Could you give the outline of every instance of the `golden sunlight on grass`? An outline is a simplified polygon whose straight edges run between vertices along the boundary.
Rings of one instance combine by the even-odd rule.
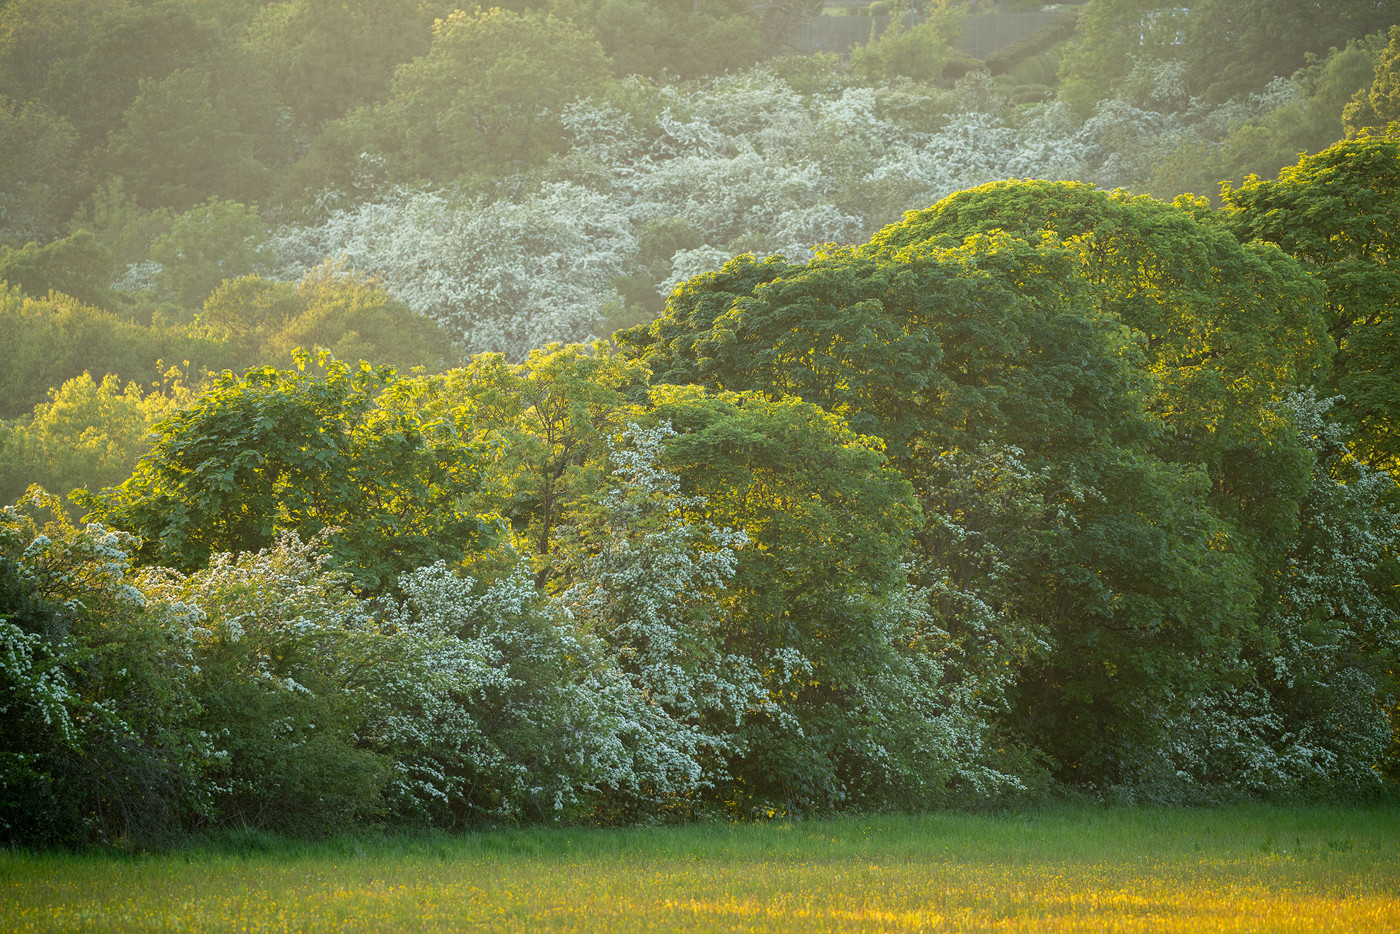
[[[458,837],[346,839],[320,845],[264,844],[261,852],[197,851],[139,858],[0,856],[0,931],[323,932],[509,930],[580,931],[1182,931],[1400,931],[1400,869],[1393,851],[1400,815],[1395,809],[1246,809],[1239,811],[1077,810],[1013,816],[880,817],[736,827],[721,825],[618,831],[497,832]]]

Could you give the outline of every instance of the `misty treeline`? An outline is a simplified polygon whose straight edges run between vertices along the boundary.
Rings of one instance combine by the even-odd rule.
[[[159,846],[187,832],[235,825],[316,834],[363,822],[462,827],[493,820],[622,822],[974,805],[1080,792],[1133,802],[1389,793],[1398,772],[1397,470],[1400,352],[1392,255],[1400,234],[1400,34],[1387,4],[1285,4],[1172,6],[1097,0],[986,64],[954,51],[967,10],[925,5],[844,57],[784,54],[782,43],[812,4],[552,2],[456,13],[430,4],[11,2],[0,8],[0,320],[6,355],[0,386],[0,527],[0,838],[30,844]]]

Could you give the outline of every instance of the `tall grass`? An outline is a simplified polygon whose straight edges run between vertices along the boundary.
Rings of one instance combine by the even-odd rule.
[[[185,852],[143,856],[0,854],[0,931],[459,931],[464,930],[635,931],[1103,931],[1400,931],[1400,807],[1278,809],[1253,806],[1226,810],[1066,809],[997,816],[938,815],[742,825],[705,825],[617,830],[505,830],[454,836],[355,836],[310,845],[244,834]]]

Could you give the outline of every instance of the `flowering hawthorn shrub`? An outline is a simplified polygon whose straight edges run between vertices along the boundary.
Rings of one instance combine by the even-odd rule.
[[[57,499],[36,487],[0,513],[0,765],[0,837],[12,842],[74,845],[91,843],[142,846],[167,842],[188,823],[209,813],[210,799],[201,777],[212,753],[207,739],[194,728],[193,719],[200,709],[194,680],[192,619],[184,607],[147,601],[133,566],[134,538],[94,523],[79,529],[68,522]]]
[[[575,581],[558,599],[582,629],[600,638],[639,702],[622,738],[634,750],[632,776],[613,795],[615,807],[665,806],[714,789],[727,777],[726,758],[743,752],[740,728],[749,711],[765,706],[767,697],[755,659],[729,651],[724,636],[726,610],[721,597],[736,568],[736,552],[749,543],[746,533],[692,518],[705,512],[706,497],[682,494],[679,476],[661,466],[662,446],[675,432],[664,423],[648,429],[634,424],[623,429],[627,445],[613,445],[610,455],[615,483],[596,503],[597,517],[579,536],[579,553],[569,561],[565,575]]]

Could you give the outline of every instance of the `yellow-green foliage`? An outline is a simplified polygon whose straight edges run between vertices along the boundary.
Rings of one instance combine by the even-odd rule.
[[[1224,811],[1129,810],[1052,812],[1026,815],[851,818],[839,821],[605,831],[508,831],[449,837],[346,839],[315,847],[280,846],[268,838],[242,838],[241,847],[132,861],[95,857],[0,856],[0,927],[15,932],[66,930],[182,931],[548,930],[553,931],[1157,931],[1381,931],[1400,926],[1400,865],[1392,856],[1400,815],[1395,809],[1250,809]]]
[[[130,475],[139,457],[149,448],[149,430],[189,395],[182,385],[174,383],[168,391],[144,393],[136,382],[125,383],[110,373],[99,382],[86,372],[50,392],[50,400],[35,407],[33,419],[0,426],[0,501],[13,502],[31,482],[61,494],[79,487],[96,489],[117,484]]]

